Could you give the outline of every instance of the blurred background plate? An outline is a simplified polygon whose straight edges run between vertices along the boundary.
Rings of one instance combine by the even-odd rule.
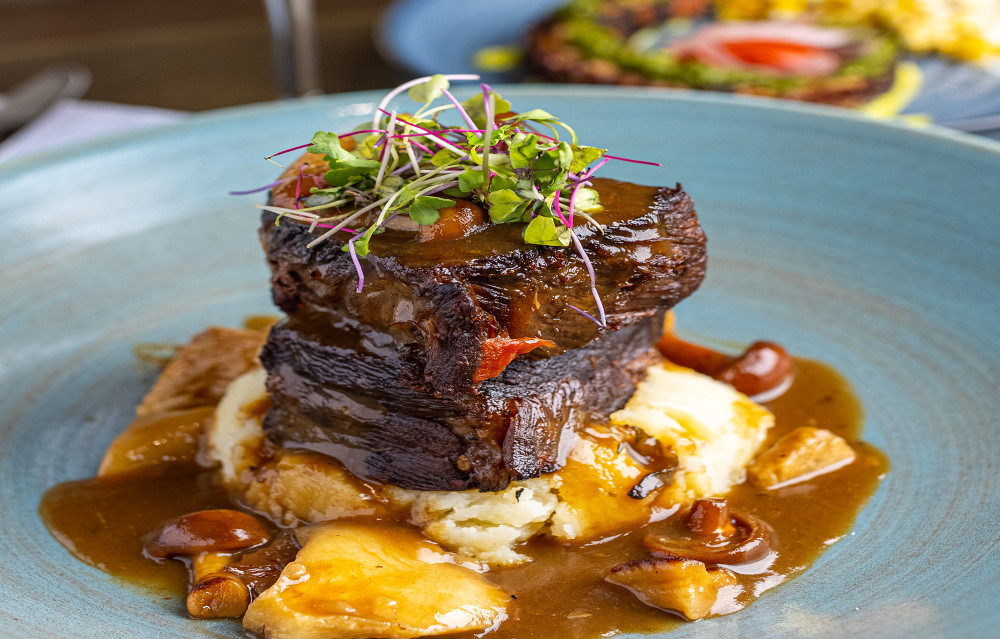
[[[699,292],[679,307],[679,328],[730,342],[776,339],[798,355],[830,362],[853,382],[867,411],[866,438],[889,454],[893,469],[849,536],[834,546],[808,571],[739,614],[684,626],[670,637],[989,637],[1000,621],[996,522],[1000,519],[1000,431],[995,425],[1000,375],[1000,280],[996,260],[1000,250],[1000,144],[938,129],[923,131],[859,118],[849,112],[773,101],[639,89],[533,85],[498,88],[519,109],[541,107],[572,123],[583,139],[624,156],[663,162],[663,168],[614,163],[601,174],[651,184],[683,183],[695,200],[709,238],[710,274]],[[235,109],[197,116],[178,125],[64,150],[59,155],[12,162],[0,170],[4,226],[0,238],[0,471],[5,557],[0,567],[0,637],[126,638],[242,637],[236,623],[190,621],[175,598],[137,590],[75,560],[47,532],[35,512],[42,493],[57,482],[93,475],[106,445],[128,422],[151,377],[137,370],[131,347],[139,341],[182,342],[208,324],[237,325],[246,315],[270,312],[267,269],[256,239],[258,197],[231,197],[226,191],[267,184],[278,170],[262,156],[307,141],[315,129],[344,130],[365,120],[381,94],[361,93]]]
[[[459,6],[449,0],[396,0],[385,13],[380,23],[377,42],[386,57],[417,75],[430,75],[436,73],[479,73],[489,82],[523,80],[527,73],[520,67],[505,72],[491,72],[476,65],[476,53],[490,47],[522,47],[529,29],[564,4],[567,0],[464,0]],[[903,112],[910,114],[926,114],[935,122],[947,123],[1000,114],[1000,76],[973,65],[956,63],[937,57],[923,57],[916,60],[924,73],[925,85],[917,97]],[[1000,129],[1000,120],[994,128]]]

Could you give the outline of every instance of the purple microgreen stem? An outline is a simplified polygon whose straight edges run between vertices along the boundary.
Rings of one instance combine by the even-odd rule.
[[[358,259],[354,245],[354,242],[361,236],[357,236],[348,241],[348,250],[357,272],[359,278],[357,292],[361,294],[364,284],[364,275],[362,267]]]
[[[606,328],[606,317],[604,308],[598,292],[596,288],[596,275],[589,258],[574,230],[570,228],[570,234],[575,246],[585,265],[589,275],[591,291],[597,305],[600,321],[598,323],[601,327]]]
[[[475,123],[469,115],[457,100],[447,89],[443,89],[442,92],[454,106],[458,112],[471,129],[475,129]]]
[[[307,163],[302,163],[299,167],[297,182],[296,181],[295,199],[293,203],[295,209],[300,209],[299,201],[301,198],[301,189],[303,178],[304,172],[308,165]]]
[[[661,167],[662,165],[654,162],[630,159],[616,156],[606,155],[605,154],[604,158],[610,159],[640,164]]]
[[[495,96],[492,92],[487,93],[488,85],[482,84],[484,90],[486,127],[484,133],[484,137],[482,159],[483,183],[484,190],[488,193],[491,180],[488,161],[489,161],[490,146],[494,125]]]
[[[383,129],[372,129],[370,130],[365,130],[355,131],[343,134],[338,135],[338,139],[342,139],[348,137],[350,137],[361,134],[369,134],[376,133],[383,134],[387,132]]]
[[[381,164],[377,174],[373,191],[377,192],[384,176],[390,158],[392,154],[387,151],[392,145],[391,141],[394,132],[397,116],[395,110],[391,114],[386,131],[385,144],[382,148],[380,158]]]
[[[492,93],[492,89],[489,85],[485,83],[481,83],[480,87],[483,94],[484,106],[484,111],[486,111],[488,117],[489,109],[488,96]],[[489,120],[489,117],[486,118]]]
[[[595,318],[590,314],[583,310],[571,304],[567,304],[567,306],[602,327],[607,327],[603,324],[599,320]]]
[[[372,203],[350,214],[342,221],[323,234],[318,237],[307,244],[307,248],[311,248],[327,239],[335,233],[346,226],[353,221],[359,218],[364,214],[378,206],[380,206],[392,198],[397,194],[393,194],[392,196],[388,196]]]
[[[590,185],[590,182],[580,181],[574,187],[571,193],[569,201],[569,214],[570,226],[572,226],[574,219],[575,208],[574,208],[576,196],[579,189],[585,185]]]
[[[311,142],[306,144],[294,147],[272,154],[268,156],[265,156],[265,160],[282,168],[286,168],[285,167],[272,160],[273,157],[287,153],[293,151],[305,148],[311,146]]]
[[[568,228],[572,229],[572,222],[567,220],[561,213],[560,203],[561,191],[556,191],[553,203],[552,211],[564,225]]]
[[[288,178],[283,178],[264,186],[253,189],[240,191],[230,191],[228,195],[238,196],[256,193],[270,189],[288,182],[295,177],[286,177]]]
[[[584,173],[579,178],[581,182],[586,180],[590,178],[593,174],[607,163],[611,159],[605,156],[602,160],[595,165]]]
[[[420,149],[426,154],[433,155],[433,151],[426,146],[411,139],[410,143]]]
[[[432,76],[425,76],[405,83],[395,88],[385,95],[378,105],[372,121],[372,128],[378,128],[379,118],[379,112],[384,112],[385,108],[394,97],[416,85],[432,80]],[[449,74],[443,76],[450,81],[470,81],[479,80],[480,76],[473,74]]]

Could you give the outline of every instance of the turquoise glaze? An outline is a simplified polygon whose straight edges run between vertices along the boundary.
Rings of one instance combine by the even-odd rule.
[[[998,552],[1000,428],[997,383],[1000,379],[1000,144],[935,129],[917,130],[860,118],[838,110],[725,96],[647,90],[538,85],[500,88],[516,109],[541,107],[571,121],[586,142],[613,148],[616,155],[663,162],[660,168],[613,162],[601,174],[653,184],[683,183],[695,200],[709,238],[710,274],[699,292],[679,307],[680,329],[729,342],[776,339],[796,354],[829,362],[851,379],[867,410],[866,438],[889,454],[893,469],[848,536],[825,553],[813,568],[736,615],[686,625],[670,637],[989,637],[1000,621],[1000,556]],[[0,287],[3,303],[0,320],[0,496],[5,552],[0,567],[0,637],[126,638],[239,637],[243,632],[232,622],[190,622],[178,601],[144,593],[73,559],[45,530],[36,511],[41,494],[56,482],[93,475],[107,443],[124,427],[151,377],[137,369],[130,350],[137,341],[182,341],[208,324],[237,324],[248,314],[270,312],[265,263],[256,239],[258,196],[232,197],[226,191],[264,185],[278,172],[262,156],[307,141],[315,129],[344,130],[365,120],[380,94],[363,93],[237,109],[193,117],[182,124],[14,162],[0,169]]]

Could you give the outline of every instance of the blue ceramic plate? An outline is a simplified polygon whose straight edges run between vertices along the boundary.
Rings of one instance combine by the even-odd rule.
[[[853,382],[867,410],[866,438],[889,454],[893,469],[849,536],[826,552],[812,569],[736,615],[689,624],[670,637],[987,637],[1000,624],[997,523],[1000,519],[1000,438],[997,384],[1000,379],[1000,269],[1000,144],[939,130],[918,131],[859,118],[847,112],[778,102],[638,89],[534,85],[500,88],[516,108],[539,107],[564,117],[590,143],[613,148],[619,155],[663,162],[662,168],[616,163],[601,170],[607,176],[655,184],[682,182],[695,199],[709,237],[710,273],[700,292],[679,307],[680,327],[730,342],[776,339],[796,354],[832,363]],[[341,130],[365,120],[379,94],[366,93],[224,111],[192,118],[181,125],[12,163],[0,170],[0,300],[0,499],[5,557],[0,564],[0,637],[140,638],[243,636],[236,624],[189,621],[177,601],[139,591],[73,559],[45,530],[35,511],[42,493],[56,482],[93,475],[107,443],[126,425],[150,378],[137,370],[130,350],[137,341],[182,341],[208,324],[238,324],[246,315],[270,311],[265,264],[256,239],[258,197],[229,197],[226,191],[266,184],[277,172],[262,156],[308,140],[316,129]]]
[[[560,0],[463,0],[459,11],[453,0],[397,0],[385,14],[379,28],[378,41],[383,54],[419,76],[440,73],[480,73],[490,82],[521,80],[525,72],[518,68],[502,73],[486,73],[475,64],[475,54],[484,48],[502,46],[522,47],[527,30],[567,1]],[[1000,115],[1000,77],[975,66],[954,63],[928,56],[917,60],[924,73],[925,87],[904,112],[929,115],[933,121],[965,128],[987,116]],[[1000,139],[1000,119],[988,127]]]

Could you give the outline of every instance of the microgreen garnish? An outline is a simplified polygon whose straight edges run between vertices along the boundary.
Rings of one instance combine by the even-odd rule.
[[[382,232],[387,221],[402,214],[421,226],[437,223],[441,210],[455,202],[439,195],[476,201],[485,207],[493,224],[523,224],[523,237],[527,244],[561,247],[574,246],[586,267],[597,308],[597,318],[576,307],[570,307],[605,327],[606,314],[597,290],[594,269],[573,226],[580,219],[601,228],[591,215],[602,210],[599,195],[587,180],[610,159],[649,164],[654,163],[606,155],[606,149],[578,144],[576,131],[545,110],[534,109],[518,114],[510,112],[511,104],[485,84],[480,85],[481,91],[461,103],[449,91],[451,80],[479,80],[474,75],[435,75],[410,81],[389,92],[377,106],[370,127],[344,134],[318,131],[308,144],[286,149],[265,159],[303,148],[323,156],[328,166],[321,186],[312,186],[305,195],[302,166],[296,176],[270,185],[275,186],[296,178],[294,208],[260,206],[279,215],[310,225],[310,230],[325,229],[309,243],[310,248],[344,230],[354,235],[341,248],[350,255],[359,276],[359,293],[365,280],[359,259],[368,256],[375,235]],[[418,106],[413,112],[388,111],[391,100],[405,91]],[[442,125],[440,115],[454,110],[462,121],[460,126]],[[351,137],[356,144],[345,148],[340,140]],[[560,139],[561,130],[568,134],[569,140]]]

